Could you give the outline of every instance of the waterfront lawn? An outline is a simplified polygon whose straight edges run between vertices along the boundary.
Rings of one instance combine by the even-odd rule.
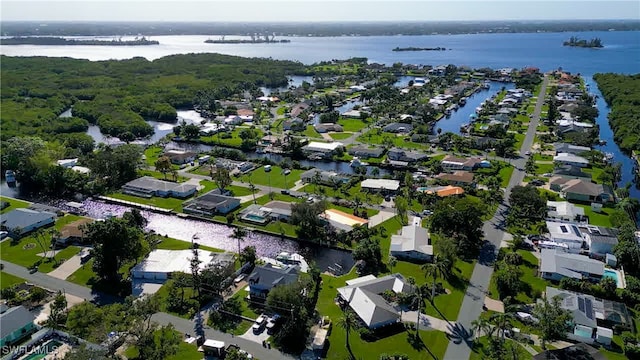
[[[367,124],[363,121],[359,119],[351,119],[341,118],[338,122],[338,124],[342,126],[343,130],[346,132],[357,132],[361,130],[367,126]]]
[[[523,260],[522,264],[518,266],[519,269],[522,273],[521,280],[524,285],[524,291],[519,292],[516,297],[516,301],[525,304],[533,303],[545,290],[548,283],[543,279],[537,275],[539,264],[538,258],[530,251],[520,249],[516,252],[521,255]],[[495,282],[495,271],[489,286],[489,296],[494,299],[499,299],[499,296]],[[509,249],[505,249],[502,251],[510,251]]]
[[[223,133],[215,134],[210,136],[206,136],[200,137],[200,141],[208,145],[219,145],[236,148],[240,148],[242,143],[242,139],[240,137],[240,132],[245,129],[249,128],[245,126],[239,126],[234,129],[231,133]],[[257,135],[256,138],[258,139],[262,138],[264,135],[263,131],[255,127],[254,132],[255,130]]]
[[[344,212],[349,214],[353,214],[354,210],[355,209],[332,204],[330,203],[328,207],[331,209],[336,209]],[[368,219],[369,218],[379,213],[379,210],[372,209],[368,208],[364,208],[362,206],[359,210],[360,213],[363,209],[367,210],[366,211]]]
[[[589,219],[589,224],[598,226],[609,227],[613,226],[610,219],[610,213],[609,215],[610,208],[603,208],[600,213],[595,212],[592,210],[590,205],[580,204],[575,204],[575,205],[584,209],[584,213]]]
[[[332,139],[337,140],[342,140],[350,138],[353,134],[352,133],[348,133],[343,132],[339,133],[330,133],[329,135]]]
[[[476,339],[470,356],[468,360],[477,360],[486,359],[490,358],[489,347],[489,340],[487,336],[483,336]],[[513,344],[517,344],[517,355],[515,358],[522,360],[526,360],[533,359],[533,355],[530,353],[518,343],[511,339],[504,340]]]
[[[383,337],[374,341],[364,341],[354,329],[350,336],[350,345],[354,354],[365,359],[378,359],[382,353],[399,353],[406,354],[411,359],[442,359],[446,350],[448,340],[444,332],[434,331],[420,331],[420,337],[426,349],[413,347],[409,340],[409,334],[414,332],[403,331]],[[322,285],[316,308],[321,316],[328,316],[333,323],[332,331],[329,336],[329,342],[326,359],[339,360],[350,358],[345,342],[346,332],[337,324],[343,312],[334,301],[338,288],[346,285],[346,280],[358,277],[354,269],[348,274],[338,277],[322,274]]]
[[[28,202],[12,198],[1,196],[0,197],[0,201],[9,203],[9,206],[4,209],[0,211],[0,215],[18,208],[28,208],[31,204]]]
[[[157,245],[157,249],[174,250],[186,250],[191,248],[191,244],[189,241],[185,241],[163,236],[159,236],[156,238],[162,241]],[[224,250],[199,244],[199,249],[212,252],[224,252]]]
[[[151,146],[147,148],[146,148],[144,152],[145,160],[146,165],[153,169],[155,169],[155,164],[156,162],[163,153],[164,151],[162,147],[158,146]],[[177,169],[180,167],[177,165],[172,165],[173,168]]]
[[[587,173],[591,174],[592,178],[592,182],[593,181],[600,184],[603,181],[598,180],[600,176],[603,172],[604,171],[603,168],[599,167],[591,167],[589,168],[585,168],[582,170],[586,173]]]
[[[3,289],[11,287],[17,284],[21,284],[25,282],[26,282],[26,280],[3,271],[1,272],[0,273],[0,289]]]
[[[265,172],[264,166],[254,170],[248,174],[243,175],[238,179],[248,184],[251,182],[259,185],[270,186],[277,189],[286,189],[293,187],[296,181],[300,180],[300,175],[305,171],[298,169],[291,169],[290,174],[285,176],[282,172],[282,167],[273,165],[270,172]]]
[[[302,132],[302,135],[306,136],[305,137],[317,139],[322,139],[323,137],[317,132],[313,126],[314,125],[307,125],[306,129]]]
[[[178,199],[170,197],[166,198],[158,197],[145,198],[121,193],[122,192],[116,192],[106,195],[109,197],[132,202],[158,207],[160,208],[173,210],[177,212],[182,212],[182,207],[183,199]]]

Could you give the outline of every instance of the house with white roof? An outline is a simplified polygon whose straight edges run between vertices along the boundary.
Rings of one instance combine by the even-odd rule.
[[[193,256],[193,250],[171,250],[157,249],[150,252],[146,258],[131,269],[131,274],[134,279],[155,280],[164,281],[171,277],[171,273],[178,272],[191,274],[191,265],[190,261]],[[229,253],[214,253],[209,251],[198,249],[198,256],[201,261],[199,267],[201,270],[205,268],[210,264],[217,263],[227,266],[233,266],[233,255]]]
[[[593,259],[583,255],[569,253],[555,249],[541,249],[540,272],[542,278],[554,281],[558,281],[566,277],[581,280],[588,280],[598,282],[601,280],[604,274],[604,263],[600,261]]]
[[[576,224],[553,221],[547,221],[546,224],[549,234],[549,238],[554,242],[566,244],[568,247],[569,252],[575,253],[579,253],[582,248],[585,241],[581,231]]]
[[[547,201],[547,218],[552,220],[569,221],[576,221],[576,219],[580,219],[585,216],[584,208],[578,206],[574,204],[570,203],[566,201]]]
[[[339,288],[337,290],[341,301],[352,309],[369,329],[375,329],[396,323],[400,321],[401,315],[400,311],[382,297],[381,294],[387,291],[391,291],[397,294],[413,292],[413,286],[408,283],[401,274],[393,274],[379,278],[369,275],[351,280],[346,282],[347,286]]]
[[[333,142],[329,143],[321,142],[310,142],[301,149],[307,153],[318,153],[329,156],[334,154],[340,148],[344,149],[344,145],[340,142]]]
[[[401,234],[391,236],[390,255],[400,259],[405,259],[423,261],[430,261],[433,256],[433,247],[431,243],[429,234],[427,230],[419,225],[411,225],[402,227]]]
[[[586,158],[572,154],[568,153],[559,153],[558,155],[554,156],[553,161],[559,163],[563,165],[567,165],[574,166],[581,168],[587,167],[589,165],[589,161]]]
[[[361,182],[361,189],[374,192],[384,192],[382,193],[391,192],[397,192],[400,187],[400,183],[398,180],[388,179],[366,179]]]

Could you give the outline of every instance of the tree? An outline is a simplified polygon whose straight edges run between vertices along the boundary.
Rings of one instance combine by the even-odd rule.
[[[609,185],[614,189],[618,188],[617,187],[617,183],[621,181],[621,166],[620,162],[615,164],[610,164],[606,166],[603,170],[603,172],[599,174],[597,180]]]
[[[629,221],[627,221],[620,227],[618,235],[618,243],[613,247],[613,252],[617,259],[619,264],[624,267],[626,273],[636,276],[640,276],[640,245],[635,239],[635,227],[633,223]]]
[[[414,292],[410,294],[410,302],[411,306],[416,308],[417,315],[416,326],[416,335],[418,335],[419,331],[420,319],[423,307],[425,306],[424,297],[420,287],[416,286],[415,281],[409,281],[414,288]],[[409,278],[412,279],[414,278]]]
[[[220,263],[210,263],[201,271],[200,276],[202,280],[202,288],[209,293],[211,293],[216,296],[220,295],[222,291],[230,285],[227,281],[233,272],[233,267],[224,265]]]
[[[511,330],[512,326],[511,321],[513,316],[509,313],[496,313],[492,315],[490,320],[494,325],[498,335],[500,335],[500,339],[503,343],[504,341],[506,331]]]
[[[119,271],[124,264],[130,261],[137,260],[148,248],[141,230],[137,227],[132,225],[124,219],[111,218],[104,221],[94,222],[86,225],[85,236],[88,241],[93,245],[93,250],[94,258],[93,269],[99,278],[108,282],[116,282],[120,280],[120,275]]]
[[[193,287],[196,292],[198,300],[202,299],[201,298],[202,282],[202,278],[200,274],[200,266],[202,262],[199,258],[199,253],[198,248],[195,244],[192,247],[192,256],[190,259],[190,267]]]
[[[547,342],[563,338],[567,332],[571,330],[570,321],[573,319],[571,313],[561,307],[561,300],[558,296],[550,300],[545,298],[544,300],[538,302],[534,307],[533,314],[539,321],[535,326],[540,330],[541,334],[540,338],[542,343],[542,348],[546,349]]]
[[[436,293],[436,284],[437,278],[441,277],[446,278],[450,277],[452,273],[452,265],[447,258],[442,258],[437,254],[433,256],[432,261],[423,265],[422,268],[425,273],[425,276],[432,278],[433,282],[432,281],[431,296],[430,301],[434,304]]]
[[[267,307],[270,311],[280,314],[286,319],[279,332],[276,333],[273,338],[278,346],[288,351],[301,351],[306,341],[308,332],[309,312],[307,305],[310,303],[308,297],[303,294],[310,294],[310,289],[302,282],[298,282],[290,284],[274,287],[269,293],[266,301]]]
[[[488,319],[481,317],[471,322],[472,330],[476,333],[478,338],[482,336],[481,333],[485,335],[485,336],[492,337],[495,328],[493,326]]]
[[[227,360],[248,360],[250,359],[246,353],[241,352],[237,349],[235,347],[231,347],[226,351],[224,359]]]
[[[366,273],[377,273],[381,269],[382,265],[382,258],[380,245],[378,239],[371,237],[363,239],[357,244],[352,253],[355,260],[360,260],[364,261],[366,265],[363,271]]]
[[[346,346],[351,356],[354,357],[349,340],[349,336],[352,330],[356,328],[358,324],[358,321],[354,313],[348,309],[343,312],[343,315],[339,318],[338,322],[338,326],[345,330],[346,336]]]
[[[314,239],[319,240],[324,238],[325,234],[325,222],[319,215],[323,214],[327,207],[327,203],[324,201],[319,201],[311,204],[306,202],[294,204],[292,206],[291,224],[296,225],[296,232],[299,237],[303,239],[313,240]]]
[[[231,238],[236,239],[238,244],[238,251],[237,256],[238,254],[238,259],[240,259],[241,253],[241,243],[247,235],[247,231],[243,228],[238,226],[234,228],[232,233]]]
[[[232,184],[232,180],[228,169],[224,167],[217,167],[215,171],[216,172],[212,172],[212,179],[215,183],[218,188],[222,191],[227,187]]]
[[[406,225],[408,221],[408,217],[407,213],[408,207],[408,203],[406,198],[400,196],[396,196],[394,200],[394,205],[396,212],[396,213],[399,217],[403,225]]]
[[[240,264],[244,264],[248,263],[254,265],[257,259],[256,248],[253,246],[248,246],[244,248],[243,248],[241,252],[240,253]]]
[[[107,354],[105,350],[88,347],[84,344],[79,345],[81,346],[74,346],[70,352],[65,355],[64,360],[108,360]]]
[[[393,268],[397,265],[397,259],[393,256],[390,255],[388,259],[388,265],[389,267],[391,272],[393,272]]]
[[[510,211],[514,217],[530,219],[544,219],[546,215],[546,202],[541,195],[539,190],[535,187],[531,186],[521,186],[517,185],[512,189],[509,198],[509,203],[511,207]]]
[[[495,273],[496,286],[500,297],[502,300],[508,296],[516,296],[522,287],[522,283],[520,279],[522,275],[522,273],[517,266],[510,265],[504,262],[498,262],[496,266],[497,270]]]
[[[53,329],[60,329],[61,325],[66,322],[66,313],[67,301],[65,295],[59,290],[50,307],[50,314],[46,322],[46,326]]]
[[[183,125],[181,133],[188,139],[192,139],[200,137],[199,136],[200,130],[198,126],[194,124],[188,124],[184,126]]]
[[[535,175],[536,169],[537,169],[535,161],[533,156],[530,156],[527,160],[526,164],[525,165],[525,171],[526,173],[531,175]]]
[[[483,224],[482,215],[485,211],[480,203],[467,197],[459,198],[449,197],[437,203],[430,218],[432,232],[439,233],[453,240],[457,250],[457,254],[464,258],[475,258],[481,247],[483,234],[482,229]]]
[[[161,172],[164,176],[165,180],[166,178],[166,174],[172,170],[172,164],[170,158],[166,156],[162,156],[158,158],[158,159],[155,163],[155,167],[156,171]]]
[[[173,324],[168,324],[157,329],[153,328],[154,331],[150,331],[143,334],[139,337],[135,343],[135,345],[138,350],[140,359],[165,359],[177,353],[181,340],[180,334],[174,328]]]

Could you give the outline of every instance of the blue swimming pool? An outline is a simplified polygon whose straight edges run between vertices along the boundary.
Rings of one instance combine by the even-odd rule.
[[[20,360],[39,360],[45,358],[48,354],[52,352],[62,345],[64,344],[56,340],[51,340],[37,348],[30,354]]]
[[[575,335],[587,338],[591,338],[592,336],[592,330],[578,326],[575,327],[574,332]]]
[[[617,272],[613,271],[614,270],[605,269],[603,275],[603,277],[611,278],[616,281],[616,285],[618,282],[618,277]]]

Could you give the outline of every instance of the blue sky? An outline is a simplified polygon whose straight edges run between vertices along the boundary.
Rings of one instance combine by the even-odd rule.
[[[640,19],[640,0],[626,1],[552,0],[534,1],[512,0],[487,1],[479,0],[441,0],[387,1],[355,0],[342,1],[336,0],[289,0],[285,1],[271,0],[189,0],[181,1],[135,0],[66,0],[0,0],[0,19],[6,20],[59,21],[226,21],[232,22],[281,21],[385,21],[524,20],[605,19]]]

